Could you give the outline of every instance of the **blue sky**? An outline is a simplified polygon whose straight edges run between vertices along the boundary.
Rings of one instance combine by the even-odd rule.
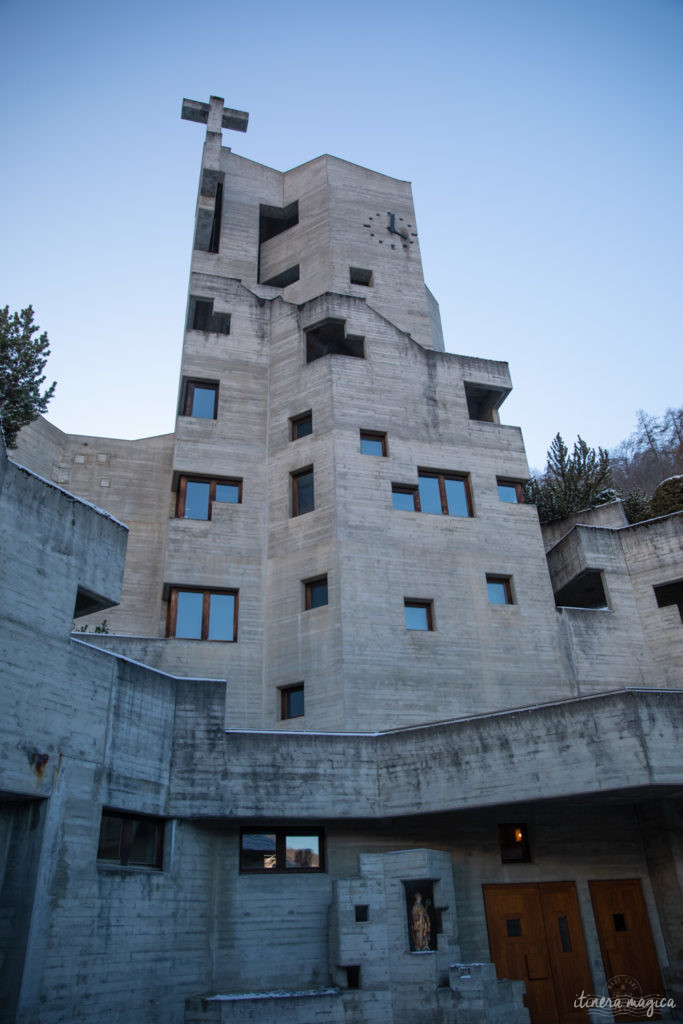
[[[52,344],[49,375],[59,383],[47,417],[65,431],[134,438],[173,430],[202,127],[179,120],[181,100],[224,96],[228,105],[251,111],[248,134],[224,133],[224,143],[250,158],[284,170],[326,152],[412,182],[426,279],[441,305],[447,350],[509,361],[515,390],[502,409],[502,420],[522,426],[531,465],[539,467],[557,430],[571,443],[579,432],[591,445],[614,446],[632,430],[638,407],[655,414],[680,404],[683,375],[683,2],[679,0],[437,0],[332,4],[305,0],[247,5],[209,0],[195,7],[179,2],[0,0],[3,58],[0,75],[4,154],[0,167],[0,303],[16,309],[31,303]]]

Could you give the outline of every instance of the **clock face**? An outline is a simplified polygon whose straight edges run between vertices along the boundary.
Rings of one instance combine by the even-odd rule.
[[[367,217],[363,227],[378,244],[393,250],[401,249],[408,251],[410,246],[414,245],[414,241],[417,237],[417,233],[412,222],[395,211],[388,211],[385,213],[375,212]]]

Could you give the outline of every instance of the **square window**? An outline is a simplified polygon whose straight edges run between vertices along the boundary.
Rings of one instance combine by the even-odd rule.
[[[497,479],[497,486],[499,501],[507,503],[523,503],[522,484],[517,481],[513,481]]]
[[[386,433],[366,431],[360,430],[360,452],[365,455],[381,456],[386,457],[387,451]]]
[[[304,716],[304,683],[299,683],[292,686],[281,688],[280,692],[281,698],[281,719],[284,720]]]
[[[439,514],[463,517],[471,517],[473,513],[468,477],[461,475],[454,475],[434,472],[425,470],[418,473],[418,482],[419,510],[429,514]]]
[[[167,636],[182,639],[189,639],[233,642],[237,641],[238,591],[206,591],[174,587],[170,591]]]
[[[180,476],[176,509],[176,517],[189,519],[210,520],[212,516],[212,506],[214,502],[237,504],[241,503],[242,480],[215,479],[198,477]]]
[[[400,510],[419,511],[418,489],[414,487],[393,484],[392,487],[392,501],[394,510]]]
[[[489,602],[492,604],[504,605],[513,603],[512,598],[511,586],[509,577],[499,577],[486,575],[486,580]]]
[[[312,413],[310,410],[300,415],[290,419],[290,439],[293,441],[308,435],[312,434]]]
[[[433,628],[432,611],[432,602],[420,600],[404,599],[405,626],[408,630],[431,631]]]
[[[365,286],[372,286],[373,282],[373,275],[371,270],[363,268],[353,267],[349,268],[350,283]]]
[[[213,298],[204,298],[191,295],[189,303],[188,316],[188,330],[218,333],[228,335],[230,331],[230,325],[231,317],[229,313],[213,313],[214,302]]]
[[[531,861],[528,839],[527,828],[525,824],[519,823],[515,824],[504,824],[498,825],[498,836],[502,863],[523,862]]]
[[[314,481],[313,468],[309,467],[292,474],[291,475],[291,514],[293,518],[307,513],[314,509]]]
[[[305,610],[309,610],[328,605],[328,591],[327,574],[315,579],[304,582],[305,598]]]
[[[215,419],[217,415],[218,383],[190,380],[186,380],[184,387],[184,399],[181,405],[182,415],[198,418]]]
[[[163,819],[146,816],[139,816],[103,809],[101,820],[97,857],[98,861],[127,866],[143,866],[161,869],[163,856],[163,843],[164,823]]]
[[[242,828],[240,840],[240,872],[318,872],[324,870],[324,835],[322,829],[306,827],[297,828],[274,826],[265,826],[258,830]]]

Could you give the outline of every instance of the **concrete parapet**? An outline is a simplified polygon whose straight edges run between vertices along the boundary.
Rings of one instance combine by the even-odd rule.
[[[495,965],[491,963],[456,963],[449,967],[449,992],[455,1011],[454,1020],[459,1024],[529,1024],[529,1012],[523,1003],[525,982],[497,978]],[[440,1002],[448,1009],[447,993],[442,990]]]

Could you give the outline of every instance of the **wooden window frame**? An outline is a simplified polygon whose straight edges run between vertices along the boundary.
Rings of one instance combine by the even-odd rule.
[[[305,683],[302,681],[297,683],[280,687],[280,719],[285,721],[304,717],[305,711]],[[287,702],[288,696],[295,692],[304,694],[304,712],[300,715],[287,714]]]
[[[311,465],[290,474],[291,488],[291,517],[293,518],[306,514],[315,509],[314,472],[313,466]],[[299,490],[298,481],[309,473],[313,478],[313,502],[311,508],[304,511],[299,511]]]
[[[295,875],[309,873],[317,874],[325,872],[325,836],[324,829],[316,826],[308,827],[299,825],[291,827],[277,825],[273,826],[267,824],[260,827],[243,826],[240,830],[239,865],[239,873],[252,874],[282,874]],[[245,866],[243,854],[243,837],[249,834],[275,834],[276,840],[276,866],[272,868],[257,868]],[[318,840],[318,853],[319,861],[318,866],[312,867],[305,866],[291,867],[286,867],[286,840],[287,836],[315,836]]]
[[[387,457],[388,453],[387,442],[387,436],[386,432],[366,430],[361,429],[360,434],[361,454],[369,454],[362,452],[362,444],[363,440],[380,441],[382,450],[381,453],[381,457]]]
[[[203,642],[208,642],[210,603],[211,595],[232,595],[234,599],[233,640],[211,640],[212,643],[236,643],[238,638],[238,618],[239,590],[233,589],[210,588],[206,589],[200,587],[186,586],[172,586],[169,593],[166,638],[175,638],[175,633],[177,621],[178,594],[182,592],[201,593],[203,598],[201,634],[200,638],[191,638],[181,637],[180,640],[199,640]]]
[[[242,479],[236,478],[224,478],[218,477],[214,478],[198,475],[187,475],[180,476],[178,488],[175,514],[176,518],[185,518],[187,482],[208,483],[210,486],[208,516],[208,520],[196,520],[200,521],[212,521],[212,505],[216,500],[216,484],[238,486],[238,499],[237,504],[242,504]],[[221,504],[236,504],[227,502]]]
[[[413,500],[414,511],[420,512],[421,508],[418,487],[414,485],[392,484],[392,504],[393,502],[393,494],[395,493],[408,494],[412,496]],[[404,509],[398,511],[409,511]]]
[[[306,436],[310,436],[313,430],[312,423],[312,410],[309,409],[305,412],[290,418],[290,440],[293,441],[298,440]],[[311,426],[311,430],[305,434],[300,436],[297,433],[297,429],[299,424],[310,420]]]
[[[304,611],[315,610],[312,605],[312,588],[324,582],[327,587],[328,583],[328,578],[327,574],[321,574],[321,575],[311,579],[303,581],[304,587]],[[328,599],[324,605],[318,605],[315,607],[325,607],[329,602],[329,587],[328,589]]]
[[[404,598],[404,622],[406,630],[410,632],[429,632],[434,631],[433,602],[431,599],[426,599]],[[422,608],[426,609],[427,615],[427,630],[416,630],[412,629],[405,624],[405,608]]]
[[[497,574],[486,574],[485,578],[487,586],[490,583],[496,583],[503,584],[506,598],[505,605],[510,605],[514,604],[511,582],[511,577]],[[489,597],[489,603],[495,606],[499,602],[492,602]]]
[[[111,860],[99,857],[99,841],[97,859],[100,864],[105,865],[138,868],[149,868],[162,871],[163,862],[164,838],[166,819],[149,815],[132,813],[102,808],[100,824],[100,829],[105,817],[120,820],[122,825],[120,848],[120,855],[118,860]],[[132,826],[135,821],[143,821],[154,824],[156,829],[154,861],[146,862],[136,862],[129,865],[129,857],[132,838]]]
[[[469,475],[464,473],[458,473],[442,472],[418,468],[418,494],[416,502],[416,510],[421,511],[419,496],[419,479],[424,478],[438,479],[439,485],[439,493],[441,505],[441,514],[452,516],[456,518],[471,518],[474,516]],[[445,483],[447,480],[452,481],[459,481],[465,484],[465,493],[468,515],[458,517],[449,511]]]
[[[522,483],[518,480],[497,477],[496,482],[497,488],[500,486],[504,486],[511,487],[515,489],[517,499],[516,504],[524,504]],[[513,504],[513,502],[506,502],[499,496],[499,500],[508,504]]]
[[[193,417],[192,411],[194,392],[197,387],[207,390],[213,390],[214,394],[214,409],[213,420],[217,419],[219,391],[219,382],[215,381],[209,381],[192,378],[188,378],[184,380],[183,391],[183,400],[181,404],[181,415],[193,418],[210,419],[210,417]]]

